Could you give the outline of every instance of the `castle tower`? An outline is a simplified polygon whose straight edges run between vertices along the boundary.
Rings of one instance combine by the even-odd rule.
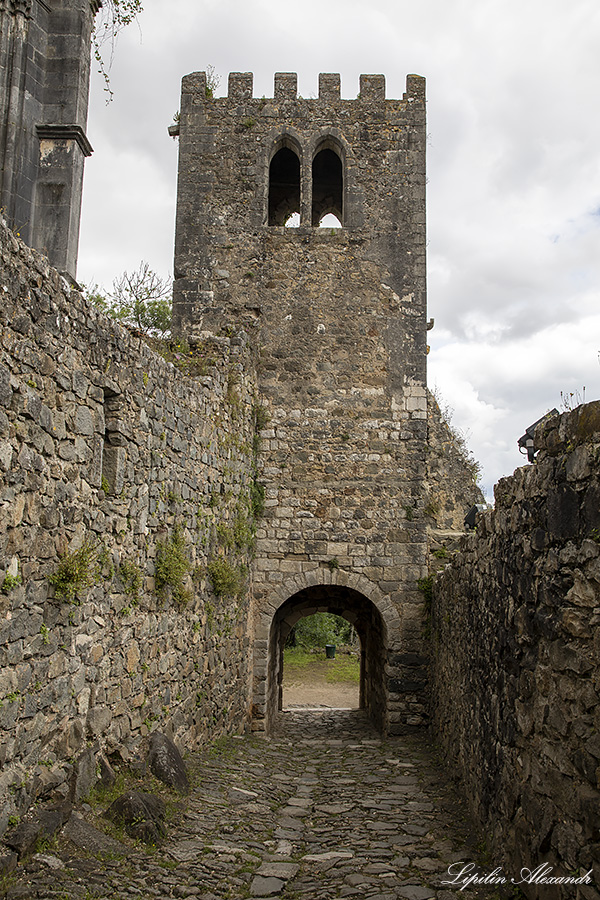
[[[255,609],[253,710],[257,729],[267,727],[281,699],[282,646],[297,619],[320,609],[339,613],[355,624],[362,646],[361,702],[382,730],[399,731],[424,722],[423,599],[416,582],[426,574],[425,498],[426,384],[425,81],[411,74],[402,100],[386,99],[383,75],[362,75],[357,99],[341,99],[339,74],[320,74],[318,99],[299,98],[296,74],[276,73],[273,98],[254,98],[251,73],[230,74],[227,98],[212,98],[204,72],[183,78],[175,264],[174,314],[177,330],[193,341],[243,328],[257,345],[259,401],[268,407],[270,422],[261,434],[260,477],[266,488],[266,512],[259,528],[253,577]],[[333,214],[341,227],[318,227],[326,215]]]
[[[9,224],[31,246],[47,255],[52,265],[75,278],[76,271],[84,161],[93,151],[85,135],[89,90],[91,34],[94,16],[101,4],[96,0],[0,0],[0,207]]]

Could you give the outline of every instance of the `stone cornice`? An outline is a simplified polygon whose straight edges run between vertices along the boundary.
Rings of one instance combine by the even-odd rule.
[[[81,126],[76,125],[54,124],[38,124],[36,127],[37,134],[40,139],[69,140],[67,139],[75,140],[86,158],[93,153],[93,149]]]

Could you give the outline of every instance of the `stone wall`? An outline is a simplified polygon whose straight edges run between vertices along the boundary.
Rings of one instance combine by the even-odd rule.
[[[431,524],[430,528],[442,541],[445,533],[464,533],[464,517],[474,504],[485,504],[485,499],[476,481],[478,470],[477,463],[469,453],[464,438],[455,430],[442,412],[436,398],[432,392],[428,390],[427,415],[428,432],[427,441],[427,490],[425,506]]]
[[[600,710],[599,701],[600,544],[600,401],[554,418],[536,430],[537,461],[496,485],[496,507],[478,517],[477,532],[464,538],[459,555],[436,581],[432,606],[432,700],[434,729],[445,753],[462,778],[473,810],[489,835],[493,859],[513,875],[544,862],[555,867],[554,874],[566,875],[574,870],[595,868],[595,887],[580,886],[581,897],[598,899],[600,879]],[[551,897],[558,888],[527,886],[529,896]],[[573,887],[564,896],[575,896]]]
[[[249,569],[255,524],[255,387],[243,333],[216,338],[204,347],[206,376],[191,377],[152,351],[142,339],[96,311],[39,255],[25,247],[1,222],[0,227],[0,589],[0,830],[37,798],[84,788],[71,780],[81,753],[131,754],[149,731],[160,727],[185,747],[245,725],[250,711]],[[178,364],[187,366],[185,346],[174,352]]]

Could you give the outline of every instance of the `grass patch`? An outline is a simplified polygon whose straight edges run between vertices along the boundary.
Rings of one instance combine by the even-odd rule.
[[[344,655],[328,661],[328,670],[326,674],[326,681],[329,683],[337,683],[341,682],[358,684],[360,680],[360,662],[357,657]]]
[[[360,662],[359,657],[345,654],[339,654],[333,659],[327,659],[324,651],[318,651],[312,652],[299,647],[284,649],[284,670],[291,674],[301,672],[305,673],[308,679],[320,680],[324,677],[326,683],[347,683],[358,684],[360,680]]]
[[[325,653],[320,651],[314,653],[303,649],[299,647],[291,647],[284,650],[284,665],[289,668],[298,670],[307,668],[317,660],[325,660]]]

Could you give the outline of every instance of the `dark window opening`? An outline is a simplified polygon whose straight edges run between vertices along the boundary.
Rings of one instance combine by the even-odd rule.
[[[123,431],[122,418],[122,410],[123,402],[121,396],[109,388],[104,388],[104,409],[105,429],[102,459],[102,480],[101,485],[106,494],[116,495],[120,493],[124,484],[125,445],[126,441]]]
[[[313,161],[312,172],[313,189],[312,194],[312,225],[315,227],[320,225],[322,219],[329,214],[333,214],[341,224],[343,220],[343,170],[342,161],[335,151],[327,148],[318,152]]]
[[[292,215],[300,213],[300,161],[296,153],[287,147],[282,147],[274,156],[270,164],[269,175],[269,198],[268,225],[282,226],[286,224]]]

